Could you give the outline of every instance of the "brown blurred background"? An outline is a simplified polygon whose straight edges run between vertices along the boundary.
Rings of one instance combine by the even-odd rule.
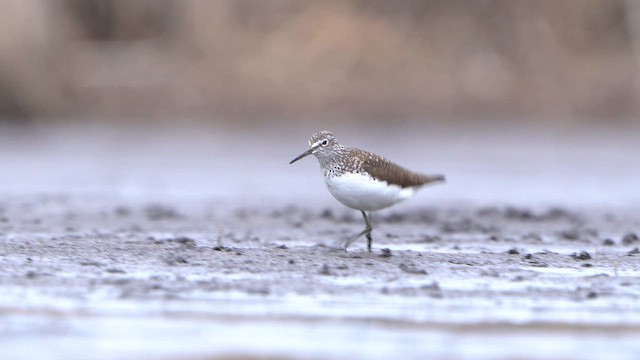
[[[13,122],[33,118],[59,118],[85,116],[156,118],[184,117],[261,120],[267,118],[305,119],[332,116],[383,121],[401,118],[422,119],[431,117],[541,119],[557,118],[629,122],[640,109],[640,1],[628,0],[473,0],[358,0],[342,1],[254,0],[213,1],[203,0],[0,0],[0,118]]]

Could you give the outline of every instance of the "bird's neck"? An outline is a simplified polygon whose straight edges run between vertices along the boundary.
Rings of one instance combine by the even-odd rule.
[[[319,163],[324,176],[326,178],[342,174],[346,165],[345,163],[348,159],[348,148],[341,148],[330,154],[325,155],[317,157]]]

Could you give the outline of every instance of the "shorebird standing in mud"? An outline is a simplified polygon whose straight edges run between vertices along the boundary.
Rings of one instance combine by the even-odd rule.
[[[371,212],[389,207],[403,200],[410,198],[423,186],[434,183],[444,182],[445,178],[441,175],[426,175],[413,172],[382,157],[373,153],[355,148],[340,145],[333,134],[328,131],[321,131],[314,134],[309,141],[309,149],[292,160],[290,164],[312,154],[318,159],[328,190],[335,198],[347,207],[358,210],[362,213],[365,223],[365,229],[355,236],[348,239],[343,243],[345,251],[353,241],[363,235],[367,238],[367,248],[371,252],[372,237]]]

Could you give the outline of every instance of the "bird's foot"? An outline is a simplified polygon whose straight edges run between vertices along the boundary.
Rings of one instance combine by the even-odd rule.
[[[348,247],[356,240],[362,236],[363,236],[364,234],[367,239],[367,245],[368,251],[371,251],[371,247],[372,239],[371,234],[372,228],[370,227],[366,227],[365,229],[356,235],[339,241],[338,243],[338,247],[346,251],[347,251]]]
[[[344,238],[337,241],[336,244],[336,248],[343,250],[346,252],[351,243],[356,240],[358,236],[353,236],[345,238]]]

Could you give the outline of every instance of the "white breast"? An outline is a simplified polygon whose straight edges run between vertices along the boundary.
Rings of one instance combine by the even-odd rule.
[[[328,189],[335,198],[343,204],[348,207],[359,210],[369,211],[382,209],[390,206],[398,202],[409,198],[415,194],[417,188],[405,188],[395,185],[391,185],[383,181],[375,180],[371,177],[366,175],[351,173],[346,173],[340,176],[329,177],[325,178],[325,183]]]

